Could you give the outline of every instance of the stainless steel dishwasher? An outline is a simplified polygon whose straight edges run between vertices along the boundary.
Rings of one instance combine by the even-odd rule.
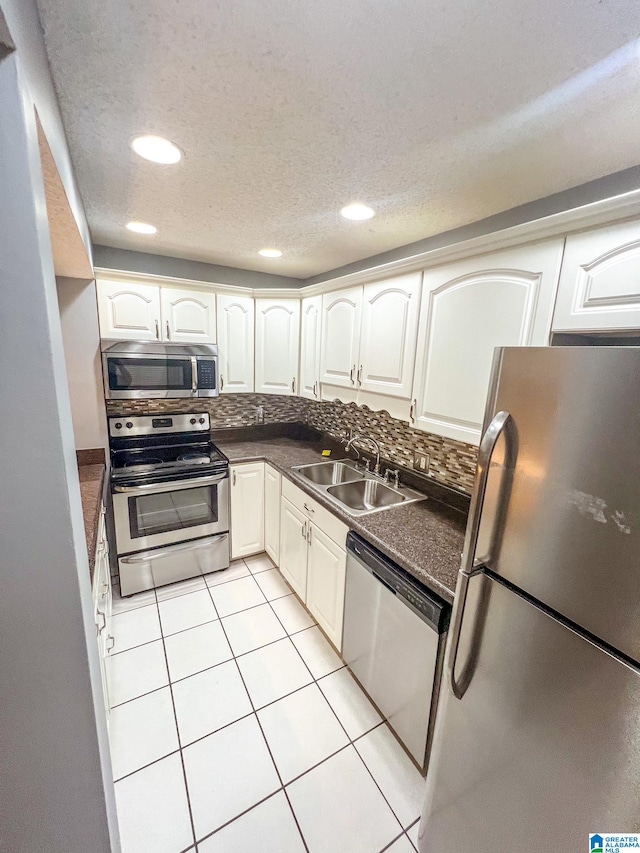
[[[348,666],[422,770],[426,771],[435,714],[446,632],[451,607],[425,588],[355,533],[349,533],[347,541],[346,589],[343,640],[343,657]]]

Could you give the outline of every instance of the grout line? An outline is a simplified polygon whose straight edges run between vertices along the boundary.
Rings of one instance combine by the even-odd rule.
[[[169,681],[167,683],[146,692],[126,700],[115,705],[110,706],[110,710],[114,710],[138,699],[145,697],[161,690],[169,686]]]
[[[180,751],[180,746],[138,768],[117,778],[114,778],[114,784],[116,784],[127,778],[156,764],[163,760],[176,754]]]
[[[380,850],[379,853],[383,853],[388,850],[399,840],[406,834],[404,831],[401,833]]]

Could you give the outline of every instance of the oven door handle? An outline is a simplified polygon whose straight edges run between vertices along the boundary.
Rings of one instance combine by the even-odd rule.
[[[164,492],[187,488],[194,488],[219,483],[229,478],[228,472],[214,476],[159,483],[144,484],[137,486],[128,486],[114,485],[114,492],[118,493],[141,494],[155,492]]]
[[[179,543],[174,545],[164,546],[162,548],[144,552],[134,555],[119,557],[120,562],[126,564],[135,564],[147,562],[155,557],[162,557],[172,554],[184,552],[189,552],[202,549],[207,549],[214,545],[221,544],[228,538],[228,534],[224,533],[216,536],[184,543]]]

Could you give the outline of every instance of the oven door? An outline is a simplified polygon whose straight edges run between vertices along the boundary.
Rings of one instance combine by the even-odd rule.
[[[229,531],[229,471],[222,474],[178,481],[131,486],[114,485],[113,500],[117,553],[121,555]]]
[[[106,397],[110,399],[193,397],[197,396],[198,374],[197,358],[183,355],[151,354],[115,354],[103,353],[103,372]]]

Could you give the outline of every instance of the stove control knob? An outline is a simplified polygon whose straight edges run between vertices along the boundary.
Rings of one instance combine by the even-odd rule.
[[[200,424],[204,424],[205,422],[205,418],[200,416],[199,421]]]
[[[122,428],[122,424],[121,422],[117,422],[116,424],[115,422],[115,429],[119,430]]]
[[[196,418],[191,418],[190,420],[190,424],[193,425],[197,424],[196,423]]]
[[[129,422],[126,422],[126,427],[129,429],[133,428],[133,423],[131,421],[127,421]]]

